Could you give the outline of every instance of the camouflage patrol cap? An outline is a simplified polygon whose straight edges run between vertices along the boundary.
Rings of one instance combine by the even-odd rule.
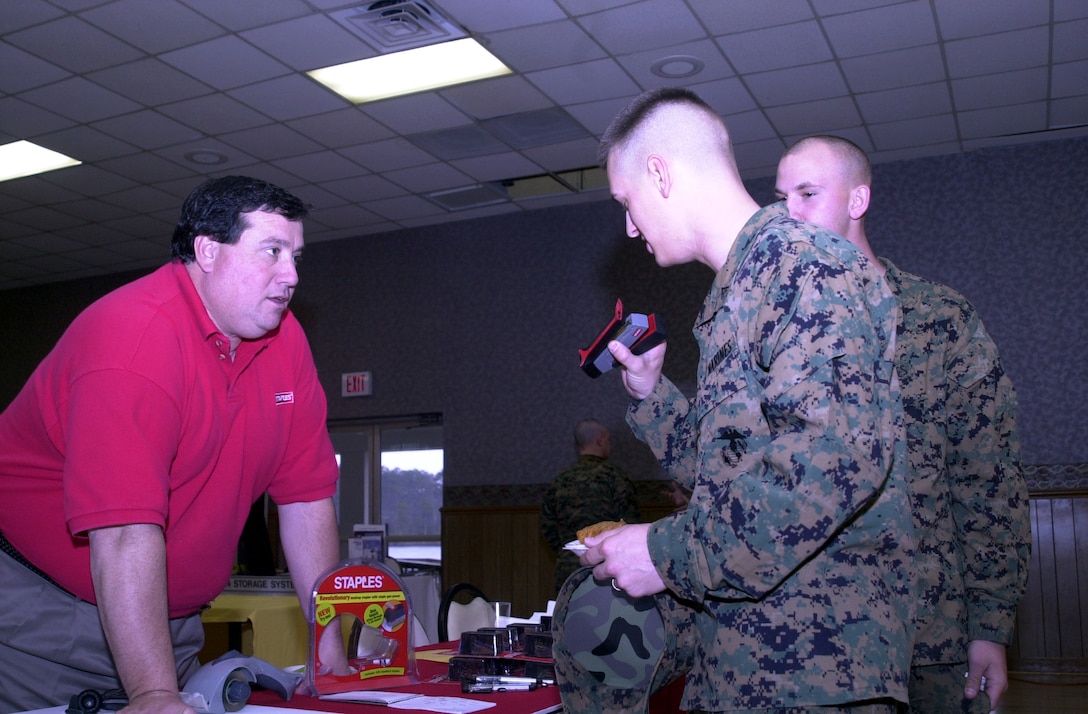
[[[565,711],[569,714],[620,712],[646,712],[651,694],[690,669],[693,656],[694,630],[690,622],[662,616],[662,611],[669,613],[668,594],[632,597],[592,578],[592,568],[582,568],[571,575],[564,584],[555,603],[553,623],[556,677]]]

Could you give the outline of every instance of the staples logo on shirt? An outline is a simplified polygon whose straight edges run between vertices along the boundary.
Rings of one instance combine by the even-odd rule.
[[[292,404],[294,401],[294,396],[293,392],[283,392],[275,394],[275,403],[277,406],[287,404]]]

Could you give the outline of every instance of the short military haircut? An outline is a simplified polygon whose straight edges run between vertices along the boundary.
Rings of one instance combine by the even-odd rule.
[[[688,108],[708,117],[715,117],[720,124],[720,117],[703,99],[688,89],[677,87],[663,87],[646,91],[638,96],[615,117],[604,133],[598,148],[598,164],[606,170],[611,152],[617,148],[622,149],[635,135],[642,126],[648,124],[660,108],[667,106],[676,106]],[[724,139],[723,151],[731,156],[732,152],[722,123],[722,132]]]
[[[576,426],[574,432],[575,445],[580,449],[585,447],[594,443],[600,435],[608,433],[608,428],[601,422],[593,418],[580,421]]]
[[[278,214],[291,221],[300,221],[308,215],[310,206],[286,190],[261,180],[244,176],[227,176],[208,180],[196,188],[186,199],[172,237],[171,247],[173,258],[189,264],[195,260],[194,244],[196,236],[205,235],[220,243],[235,244],[248,225],[243,214],[259,210]]]
[[[784,157],[797,153],[802,149],[813,144],[820,144],[825,146],[834,154],[846,177],[853,186],[864,185],[871,186],[872,178],[872,172],[871,165],[866,152],[855,143],[843,137],[832,135],[814,135],[799,140],[785,152]]]

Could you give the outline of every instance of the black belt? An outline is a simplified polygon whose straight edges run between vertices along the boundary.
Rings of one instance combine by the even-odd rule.
[[[16,549],[11,544],[0,531],[0,550],[31,571],[54,586],[59,587],[55,581],[37,567],[30,562]]]

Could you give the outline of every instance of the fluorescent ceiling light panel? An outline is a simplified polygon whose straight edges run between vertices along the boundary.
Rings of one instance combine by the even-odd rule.
[[[512,71],[472,38],[467,38],[426,46],[315,70],[308,72],[311,77],[354,103],[363,103],[508,74]]]
[[[65,155],[45,148],[24,140],[14,142],[0,146],[0,181],[8,180],[37,174],[66,167],[80,165],[81,162]]]

